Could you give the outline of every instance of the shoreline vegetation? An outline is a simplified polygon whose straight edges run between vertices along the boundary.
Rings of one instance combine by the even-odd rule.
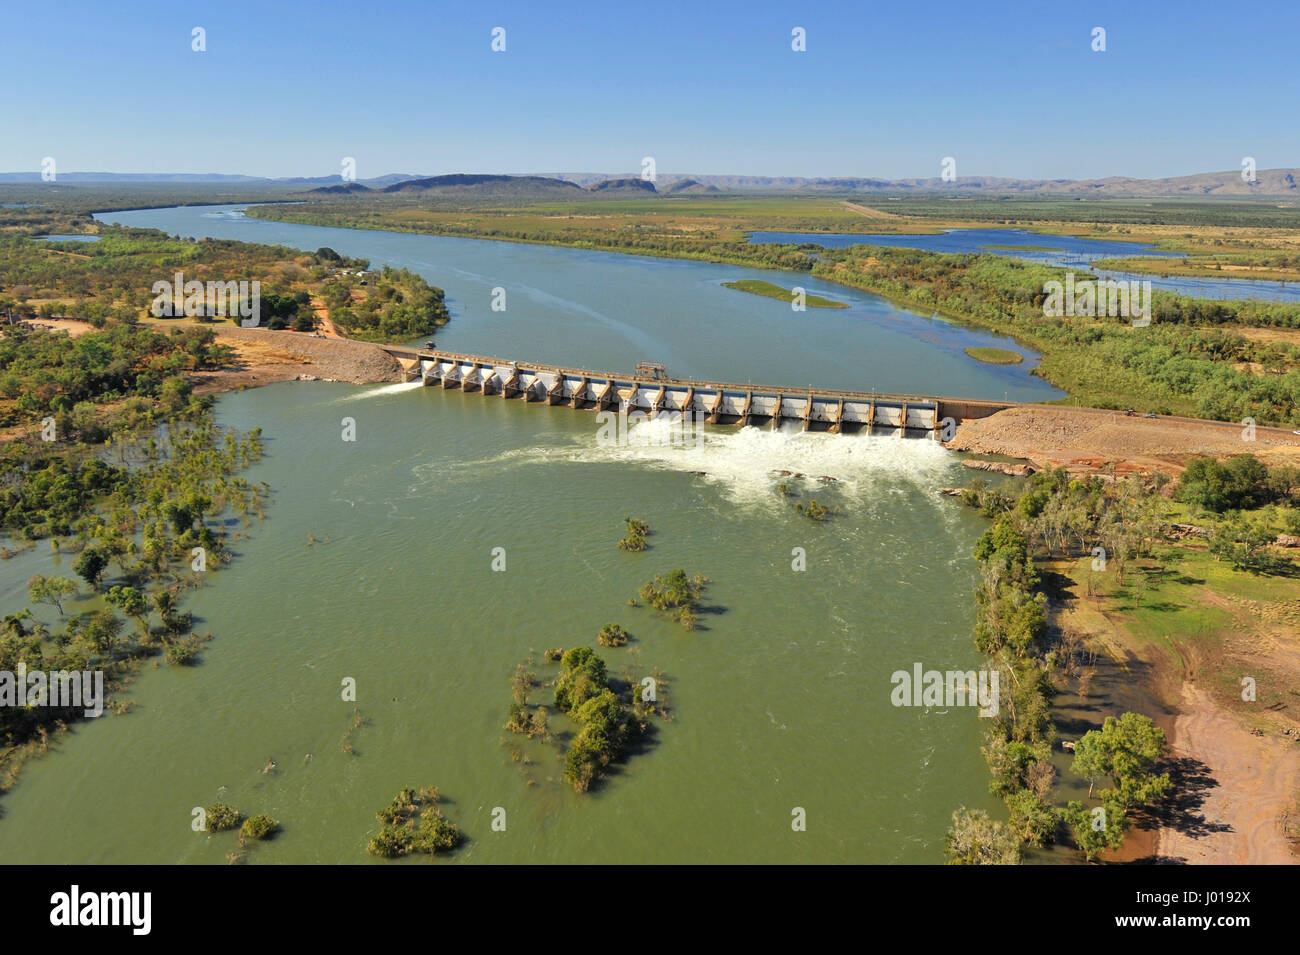
[[[972,346],[964,349],[965,354],[978,361],[990,364],[1001,365],[1014,365],[1021,364],[1024,359],[1019,353],[1009,350],[992,347]]]
[[[1286,689],[1300,679],[1300,662],[1281,645],[1263,649],[1254,638],[1251,614],[1206,619],[1205,605],[1230,607],[1243,590],[1282,606],[1300,597],[1296,562],[1275,542],[1300,532],[1300,467],[1268,467],[1249,454],[1220,461],[1195,458],[1174,484],[1162,473],[1107,482],[1096,476],[1077,479],[1061,468],[993,488],[978,480],[958,493],[961,500],[995,522],[974,548],[982,573],[976,592],[976,645],[1012,692],[990,724],[984,753],[993,777],[989,791],[1005,799],[1011,819],[1006,825],[963,807],[956,812],[948,843],[949,860],[960,864],[1015,863],[1025,849],[1041,849],[1069,836],[1088,862],[1121,848],[1133,823],[1177,837],[1194,820],[1163,804],[1172,787],[1169,770],[1188,776],[1197,760],[1185,750],[1171,760],[1166,732],[1146,715],[1122,711],[1116,700],[1095,696],[1098,657],[1149,665],[1154,675],[1146,694],[1149,708],[1196,692],[1212,694],[1214,707],[1245,719],[1220,731],[1244,740],[1265,735],[1284,741],[1300,736],[1300,730],[1283,713]],[[1059,741],[1074,754],[1071,771],[1089,783],[1087,800],[1053,805],[1055,715],[1073,689],[1090,714],[1070,719],[1080,739]],[[1265,818],[1277,831],[1261,839],[1270,861],[1287,861],[1280,819]],[[1268,761],[1289,761],[1300,776],[1300,757],[1282,744]],[[1226,777],[1221,784],[1235,794],[1251,790],[1251,782]],[[1161,635],[1154,646],[1136,637],[1145,629]],[[1161,687],[1173,671],[1186,685]],[[1271,800],[1289,798],[1284,790],[1264,794]]]
[[[0,559],[18,559],[42,540],[68,559],[74,576],[37,574],[28,583],[29,606],[5,616],[0,634],[0,671],[102,671],[108,695],[123,690],[138,667],[150,658],[181,666],[194,665],[212,634],[199,632],[191,612],[180,608],[184,593],[234,558],[233,544],[246,536],[255,516],[261,520],[268,489],[237,476],[261,456],[261,429],[243,434],[214,425],[212,392],[246,383],[237,364],[270,342],[289,345],[276,356],[297,359],[325,341],[314,329],[384,342],[428,333],[448,320],[443,293],[406,270],[369,271],[369,264],[323,248],[314,253],[249,243],[176,239],[157,231],[95,225],[95,243],[52,243],[33,236],[58,231],[65,218],[46,209],[0,210],[0,321],[0,532],[7,538]],[[223,324],[210,303],[196,302],[192,321],[153,318],[154,283],[169,283],[177,271],[197,282],[251,279],[262,283],[260,329]],[[85,714],[79,706],[0,707],[0,795],[13,785],[24,763]],[[230,862],[242,861],[245,837],[260,841],[279,827],[269,816],[250,819]],[[333,341],[333,349],[361,349],[358,366],[374,365],[372,349],[353,341]],[[108,713],[125,713],[130,704],[99,700]],[[383,355],[381,381],[397,363]]]
[[[69,559],[74,577],[36,575],[29,582],[30,605],[5,617],[0,637],[0,670],[104,671],[110,691],[120,690],[143,661],[155,657],[174,665],[193,665],[210,634],[200,635],[191,613],[180,608],[182,596],[232,559],[232,547],[263,514],[268,489],[237,476],[262,455],[260,429],[243,434],[214,425],[209,398],[194,395],[186,373],[222,366],[231,356],[208,329],[175,329],[169,336],[149,329],[113,323],[74,339],[11,326],[0,340],[0,413],[8,427],[0,455],[0,529],[9,540],[0,556],[13,560],[42,540]],[[84,716],[76,707],[0,707],[0,793],[11,786],[25,758],[47,748],[50,737]]]
[[[797,301],[796,292],[771,283],[759,280],[740,280],[733,282],[722,282],[723,287],[792,303]],[[847,304],[811,294],[805,294],[803,304],[810,308],[827,308],[840,309],[849,308]]]
[[[1271,283],[1300,281],[1300,254],[1259,253],[1254,255],[1201,253],[1181,258],[1138,256],[1099,259],[1090,264],[1093,269],[1149,274],[1166,277],[1211,278],[1220,279],[1229,278]]]

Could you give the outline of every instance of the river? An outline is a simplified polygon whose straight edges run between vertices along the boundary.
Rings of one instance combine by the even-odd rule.
[[[955,456],[929,440],[714,429],[701,448],[601,448],[593,416],[408,385],[367,387],[315,382],[282,384],[223,396],[216,411],[223,425],[265,430],[267,454],[247,475],[272,487],[273,498],[231,567],[213,572],[186,605],[215,637],[196,668],[146,667],[125,694],[132,712],[77,725],[0,800],[0,856],[7,862],[223,863],[235,836],[192,832],[191,810],[220,801],[280,820],[284,832],[249,853],[250,863],[365,863],[377,811],[402,787],[439,786],[447,815],[470,837],[456,862],[939,862],[952,810],[964,805],[1005,813],[988,793],[974,708],[893,707],[890,676],[897,670],[974,668],[971,546],[986,522],[934,490],[967,479]],[[448,290],[454,318],[439,340],[445,347],[619,369],[654,356],[682,374],[862,388],[854,366],[874,368],[880,389],[1051,397],[1037,378],[975,363],[930,336],[971,334],[833,285],[805,281],[808,290],[852,302],[851,310],[790,315],[788,306],[721,288],[720,281],[773,273],[609,254],[243,220],[235,210],[191,209],[111,214],[119,222],[337,251],[416,269]],[[663,670],[672,717],[595,791],[580,796],[559,779],[558,748],[535,742],[519,748],[504,730],[512,670],[532,649],[541,678],[553,676],[540,651],[593,643],[597,629],[615,621],[633,635],[628,648],[599,650],[612,672]],[[696,632],[626,602],[644,580],[677,567],[712,578]],[[5,613],[25,605],[24,583],[33,573],[70,573],[70,562],[43,543],[0,565]],[[802,517],[776,493],[776,469],[836,477],[836,485],[790,479],[799,497],[839,506],[824,524]],[[653,525],[649,551],[631,555],[615,548],[629,514]],[[498,284],[514,290],[506,313],[491,312],[488,291]],[[355,419],[356,442],[341,440],[341,419]],[[368,723],[343,743],[357,707]],[[356,704],[341,699],[344,679],[356,680]],[[807,831],[792,831],[794,809],[805,810]],[[491,828],[495,808],[505,809],[506,831]],[[505,570],[493,570],[493,549],[504,548]]]

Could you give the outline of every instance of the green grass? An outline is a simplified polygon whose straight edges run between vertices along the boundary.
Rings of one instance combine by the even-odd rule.
[[[1157,547],[1154,558],[1135,559],[1125,570],[1125,585],[1119,586],[1112,571],[1093,576],[1097,590],[1106,600],[1107,609],[1120,615],[1130,633],[1144,643],[1166,642],[1171,635],[1179,641],[1221,643],[1221,634],[1235,625],[1227,606],[1233,606],[1233,599],[1256,602],[1300,600],[1300,581],[1295,578],[1260,575],[1234,570],[1227,561],[1217,561],[1205,549],[1174,544]],[[1081,582],[1089,577],[1089,558],[1079,561],[1072,576]],[[1217,605],[1206,599],[1207,592],[1229,599],[1227,605]],[[1145,588],[1137,582],[1141,576],[1149,581]]]
[[[965,352],[968,356],[984,363],[1000,365],[1009,365],[1020,364],[1023,360],[1023,356],[1016,352],[999,348],[978,346],[965,348]]]
[[[725,287],[788,302],[793,300],[793,292],[775,284],[760,280],[742,280],[722,283]],[[804,301],[809,308],[848,308],[847,304],[835,301],[807,293]]]

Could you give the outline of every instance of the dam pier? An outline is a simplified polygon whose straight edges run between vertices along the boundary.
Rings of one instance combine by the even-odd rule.
[[[475,392],[481,395],[581,410],[641,412],[652,418],[665,414],[701,418],[709,424],[780,427],[783,423],[798,422],[803,430],[848,433],[884,428],[927,435],[940,440],[948,419],[954,425],[964,419],[986,417],[1015,403],[868,392],[765,386],[668,378],[661,365],[642,364],[634,374],[619,374],[401,346],[383,346],[383,350],[399,361],[406,381],[420,380],[424,385]]]

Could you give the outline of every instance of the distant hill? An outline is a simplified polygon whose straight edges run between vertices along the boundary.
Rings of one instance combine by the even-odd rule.
[[[141,173],[71,172],[58,172],[57,182],[68,184],[126,184],[139,183],[206,184],[231,184],[238,183],[288,185],[345,184],[341,176],[267,178],[234,174]],[[0,173],[0,183],[39,183],[43,181],[39,171]],[[356,181],[377,188],[415,177],[407,174],[387,174],[375,178]]]
[[[231,174],[193,174],[74,172],[58,172],[57,181],[61,183],[250,183],[273,181],[257,177]],[[39,171],[21,171],[17,172],[0,173],[0,182],[11,183],[39,183],[43,181]]]
[[[690,178],[684,178],[672,182],[658,191],[663,195],[673,196],[682,195],[695,195],[721,193],[722,189],[715,185],[706,185]]]
[[[425,193],[459,195],[532,196],[572,195],[580,192],[579,187],[572,183],[557,179],[535,176],[518,176],[475,174],[451,174],[396,183],[382,190],[386,193]]]
[[[373,192],[374,190],[358,182],[349,182],[340,184],[320,187],[314,189],[308,190],[306,194],[344,194],[367,193]]]
[[[598,173],[575,173],[508,175],[460,174],[424,177],[392,173],[347,184],[339,176],[270,178],[231,174],[59,172],[58,184],[236,184],[317,187],[308,191],[324,195],[360,194],[363,188],[395,193],[533,198],[642,197],[653,195],[684,196],[723,192],[857,193],[976,195],[1049,195],[1108,198],[1211,197],[1234,198],[1259,197],[1300,199],[1300,168],[1258,169],[1253,183],[1243,182],[1239,169],[1156,179],[1121,177],[1081,180],[1054,179],[1040,180],[960,175],[951,183],[937,177],[891,180],[869,177],[837,177],[815,178],[679,174],[659,177],[663,188],[634,176],[614,176]],[[0,183],[41,183],[39,171],[0,173]]]
[[[1254,184],[1242,181],[1240,170],[1155,179],[1123,177],[1083,180],[1034,180],[979,176],[959,176],[955,182],[945,182],[940,177],[892,180],[870,177],[835,177],[815,178],[713,175],[696,174],[658,177],[665,184],[658,190],[661,195],[700,195],[699,187],[710,192],[883,193],[1002,194],[1088,196],[1111,198],[1210,197],[1277,197],[1300,198],[1300,169],[1257,170]],[[560,173],[553,176],[589,188],[602,183],[629,181],[596,173]]]
[[[1123,177],[1083,180],[1028,180],[978,176],[959,176],[953,183],[937,178],[890,180],[871,178],[815,178],[693,175],[688,180],[730,191],[753,190],[762,191],[896,193],[923,192],[1020,194],[1146,198],[1198,196],[1238,197],[1257,196],[1277,196],[1300,197],[1300,169],[1257,170],[1253,184],[1243,181],[1240,171],[1216,172],[1158,179],[1142,179]]]
[[[597,182],[587,187],[587,191],[596,194],[600,194],[604,197],[657,195],[657,191],[653,182],[636,177],[609,179]]]
[[[372,190],[380,189],[399,182],[419,178],[410,174],[386,174],[377,177],[354,180],[354,184],[362,184]],[[333,184],[344,184],[340,176],[336,175],[309,181]],[[300,180],[274,180],[280,182],[292,183]]]

